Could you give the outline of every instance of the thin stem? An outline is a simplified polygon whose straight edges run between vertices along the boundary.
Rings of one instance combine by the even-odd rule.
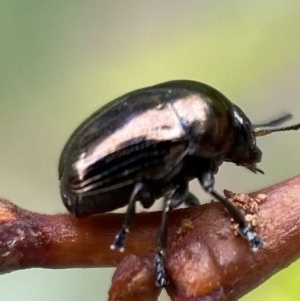
[[[166,271],[171,284],[166,289],[172,300],[236,300],[289,264],[300,256],[300,175],[294,178],[252,194],[253,197],[263,193],[267,196],[267,200],[259,205],[258,220],[259,224],[258,235],[265,241],[265,245],[256,252],[253,252],[246,241],[240,237],[236,237],[230,226],[230,217],[220,203],[213,203],[191,208],[176,210],[170,214],[168,225],[168,247],[166,257]],[[155,266],[154,259],[157,230],[162,212],[138,214],[127,241],[124,253],[111,251],[109,247],[122,224],[124,215],[109,214],[78,220],[68,214],[52,215],[44,215],[24,210],[5,200],[0,200],[0,269],[2,273],[33,267],[53,268],[94,267],[114,266],[120,263],[112,282],[109,300],[140,300],[141,295],[146,300],[155,300],[160,291],[155,286]]]

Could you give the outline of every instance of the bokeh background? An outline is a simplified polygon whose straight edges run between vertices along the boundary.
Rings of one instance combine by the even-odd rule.
[[[24,208],[45,213],[65,212],[58,191],[57,167],[60,152],[69,135],[80,122],[103,104],[128,91],[172,79],[192,79],[204,82],[216,87],[242,108],[254,122],[266,121],[285,112],[292,112],[296,121],[300,121],[300,17],[300,1],[292,1],[231,1],[169,0],[95,1],[67,1],[14,0],[0,2],[0,195],[13,201]],[[0,277],[1,301],[38,300],[105,300],[113,269],[93,269],[50,270],[34,269],[15,272]],[[264,153],[264,159],[260,166],[265,172],[265,176],[252,174],[241,168],[224,164],[217,177],[217,190],[225,188],[243,192],[255,190],[300,173],[300,133],[290,132],[260,138],[258,142]],[[300,297],[299,277],[300,267],[300,261],[275,276],[242,299],[243,301],[262,300],[298,301]],[[201,193],[201,200],[210,198]],[[194,182],[192,188],[201,191]],[[169,300],[165,294],[159,300]]]

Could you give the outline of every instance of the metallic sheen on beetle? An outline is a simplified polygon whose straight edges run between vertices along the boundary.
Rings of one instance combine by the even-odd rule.
[[[248,241],[254,250],[263,246],[263,240],[253,231],[243,215],[235,206],[214,189],[214,176],[223,162],[231,162],[255,172],[264,173],[255,165],[261,161],[262,153],[256,144],[256,137],[278,131],[299,130],[300,124],[286,127],[277,127],[292,117],[289,113],[267,123],[254,126],[240,108],[231,102],[217,90],[200,82],[185,80],[176,80],[137,90],[124,95],[103,106],[82,123],[71,136],[63,149],[59,164],[59,175],[61,195],[66,208],[77,217],[109,212],[118,208],[128,205],[123,225],[111,248],[123,251],[126,236],[133,223],[136,202],[140,201],[144,208],[150,208],[156,200],[163,197],[163,206],[161,223],[158,232],[156,263],[157,271],[157,285],[166,286],[168,282],[164,265],[167,235],[167,218],[170,211],[183,203],[194,205],[199,203],[196,197],[189,192],[188,182],[196,178],[205,191],[223,204],[239,227],[239,233]]]

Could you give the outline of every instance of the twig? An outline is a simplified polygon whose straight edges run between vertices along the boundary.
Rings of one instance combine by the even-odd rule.
[[[169,226],[168,252],[166,258],[166,267],[170,283],[166,289],[172,300],[212,300],[236,300],[299,257],[300,253],[300,176],[291,179],[250,195],[254,197],[264,193],[268,199],[260,204],[258,215],[259,228],[258,233],[265,242],[265,246],[256,252],[252,251],[246,241],[240,237],[236,237],[230,226],[230,218],[220,203],[213,203],[191,208],[176,210],[170,215]],[[154,286],[155,273],[154,256],[157,229],[161,216],[161,212],[139,214],[126,243],[126,251],[122,253],[111,251],[110,246],[123,221],[123,215],[109,214],[78,220],[68,214],[52,215],[44,215],[26,211],[7,201],[0,199],[0,269],[2,273],[33,267],[56,268],[115,266],[122,260],[114,276],[108,300],[156,300],[160,290]]]

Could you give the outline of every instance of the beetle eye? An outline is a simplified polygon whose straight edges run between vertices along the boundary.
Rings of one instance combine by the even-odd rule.
[[[251,140],[252,144],[251,142],[252,146],[254,146],[256,145],[256,140],[255,136],[253,132],[251,132]]]

